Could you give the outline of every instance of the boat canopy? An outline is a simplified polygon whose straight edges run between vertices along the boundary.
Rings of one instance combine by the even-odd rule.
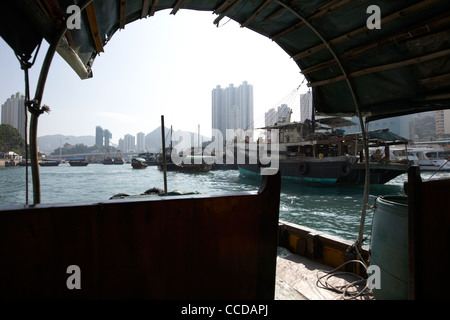
[[[323,117],[325,118],[320,118],[316,120],[317,123],[328,126],[332,128],[337,128],[351,126],[355,125],[357,123],[355,123],[350,120],[340,117]]]
[[[275,42],[294,60],[311,87],[316,110],[320,114],[346,116],[360,115],[369,120],[399,115],[450,108],[450,0],[413,0],[403,1],[381,0],[372,1],[330,0],[266,0],[254,1],[232,0],[125,0],[120,1],[98,0],[15,0],[3,2],[0,14],[0,34],[19,57],[26,61],[31,59],[34,51],[44,39],[51,43],[59,29],[75,12],[72,6],[76,5],[83,9],[81,13],[81,27],[68,29],[58,46],[58,52],[83,79],[92,77],[93,62],[117,30],[136,20],[153,16],[158,11],[168,9],[175,15],[180,9],[210,11],[217,15],[212,22],[218,26],[222,18],[227,17]]]
[[[367,131],[367,135],[369,142],[369,144],[373,145],[373,143],[378,144],[389,145],[404,144],[408,144],[409,140],[386,129],[379,129],[381,130]],[[348,137],[357,137],[362,140],[362,135],[361,131],[356,133],[352,133],[345,135]]]

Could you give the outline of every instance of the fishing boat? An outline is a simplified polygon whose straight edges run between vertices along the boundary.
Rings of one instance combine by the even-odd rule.
[[[17,163],[18,166],[30,166],[31,164],[31,160],[27,159],[29,160],[23,160]]]
[[[90,163],[85,159],[83,158],[70,158],[72,159],[67,159],[71,167],[72,166],[86,166]]]
[[[58,166],[60,164],[60,160],[54,159],[42,159],[39,163],[40,166]]]
[[[138,156],[140,158],[144,158],[148,166],[156,166],[158,163],[158,155],[155,153],[149,152],[145,152],[143,153],[139,153]]]
[[[209,159],[209,157],[204,156],[203,153],[204,148],[200,147],[192,147],[183,151],[178,152],[178,150],[173,147],[172,134],[173,130],[171,126],[169,135],[170,137],[170,143],[169,147],[165,148],[165,164],[163,157],[162,152],[158,155],[157,160],[157,166],[160,171],[174,171],[188,173],[202,173],[210,171],[213,167],[213,159]],[[172,155],[178,155],[178,159],[174,162]]]
[[[208,162],[205,158],[204,156],[186,156],[181,164],[176,166],[171,167],[180,172],[189,173],[198,173],[209,172],[212,168],[213,166],[212,162]]]
[[[144,169],[148,166],[145,159],[141,157],[136,157],[132,159],[131,164],[133,169]]]
[[[269,136],[271,130],[278,130],[278,154],[271,155],[272,159],[277,161],[282,178],[305,182],[345,185],[357,185],[364,184],[366,172],[361,133],[344,134],[343,130],[335,128],[349,125],[348,120],[333,117],[318,120],[317,124],[308,121],[304,123],[294,122],[280,123],[275,125],[262,128],[268,131]],[[379,159],[370,159],[370,184],[383,184],[406,172],[411,163],[391,161],[385,156]],[[271,141],[265,144],[267,150],[260,146],[251,147],[247,143],[245,148],[238,148],[237,164],[242,175],[259,175],[263,166],[259,160],[260,155],[273,149]],[[407,143],[407,139],[401,137],[386,130],[378,130],[369,133],[370,144],[378,146],[383,145],[388,150],[390,145]],[[245,153],[245,157],[239,156],[239,153]],[[240,164],[239,158],[246,160]]]
[[[112,158],[109,150],[107,150],[104,158],[102,161],[103,164],[106,165],[110,165],[114,164],[114,159]]]
[[[166,171],[175,171],[187,173],[199,173],[206,172],[210,171],[213,167],[213,161],[208,161],[208,157],[206,157],[200,154],[183,155],[181,152],[180,157],[180,162],[174,163],[172,157],[172,151],[175,149],[168,148],[166,154]],[[159,160],[157,165],[159,170],[164,171],[162,157],[158,157]]]
[[[124,163],[124,161],[121,153],[120,150],[117,150],[116,154],[113,160],[113,164],[116,165],[123,165]]]
[[[422,147],[409,147],[407,148],[399,149],[395,149],[391,150],[391,157],[395,159],[406,159],[413,162],[414,165],[419,166],[421,171],[426,172],[446,171],[450,171],[450,151],[442,148]]]

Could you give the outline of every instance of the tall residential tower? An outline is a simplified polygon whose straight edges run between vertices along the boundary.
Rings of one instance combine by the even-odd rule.
[[[242,129],[244,130],[253,129],[253,86],[244,81],[238,88],[231,84],[226,88],[221,88],[220,85],[216,86],[212,91],[212,128],[219,130],[226,138],[226,129]]]
[[[12,126],[18,130],[25,140],[25,98],[24,94],[18,92],[14,95],[11,95],[1,107],[1,124],[7,124]],[[29,119],[29,113],[27,109],[27,115]]]

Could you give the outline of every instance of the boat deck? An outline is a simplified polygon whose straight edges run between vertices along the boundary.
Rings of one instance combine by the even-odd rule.
[[[317,285],[318,276],[325,275],[325,272],[333,271],[333,268],[310,260],[305,257],[299,255],[293,254],[284,248],[278,247],[276,275],[275,300],[343,300],[347,298],[341,293],[330,290]],[[344,286],[358,279],[350,275],[336,274],[328,279],[327,284],[334,287]],[[355,298],[358,300],[365,300],[374,299],[372,295],[365,294]]]

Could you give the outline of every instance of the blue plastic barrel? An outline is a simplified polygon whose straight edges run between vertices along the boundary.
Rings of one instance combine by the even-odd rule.
[[[408,212],[407,197],[397,196],[384,196],[377,198],[375,211],[373,216],[371,248],[371,257],[370,264],[380,267],[380,282],[381,284],[379,289],[373,288],[374,298],[382,300],[396,300],[408,298]]]

